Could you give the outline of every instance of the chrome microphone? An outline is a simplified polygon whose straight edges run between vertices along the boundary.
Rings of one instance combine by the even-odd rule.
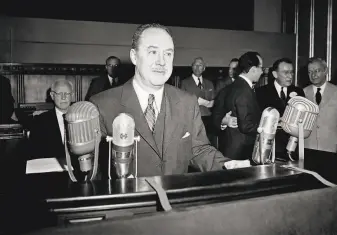
[[[276,109],[271,107],[267,107],[263,112],[260,121],[258,129],[257,128],[258,133],[255,141],[252,158],[253,162],[257,164],[266,164],[271,163],[274,161],[271,157],[273,153],[273,149],[275,138],[278,123],[280,118],[280,114]]]
[[[94,178],[97,172],[98,163],[99,145],[101,139],[101,135],[99,119],[99,114],[98,110],[95,105],[90,102],[85,101],[81,101],[73,104],[69,108],[65,116],[65,123],[67,135],[66,134],[67,143],[69,147],[70,152],[77,157],[79,165],[80,171],[86,175],[84,181],[91,180]],[[73,181],[78,181],[72,172],[71,168],[71,164],[70,155],[67,146],[65,146],[66,154],[66,158],[68,167],[68,171],[70,176]]]
[[[290,159],[293,160],[291,157],[291,152],[294,152],[297,146],[298,140],[300,138],[305,139],[310,135],[314,125],[316,121],[317,116],[319,113],[319,107],[318,105],[303,97],[299,96],[295,96],[289,100],[283,115],[281,119],[281,126],[284,131],[291,135],[286,148]],[[303,145],[299,147],[304,148]],[[300,136],[303,134],[303,137]]]
[[[134,120],[132,116],[126,113],[120,113],[114,120],[112,124],[112,150],[113,164],[116,170],[116,173],[119,178],[125,178],[129,177],[132,173],[133,159],[133,154],[135,138],[134,134],[135,130],[135,124]],[[111,164],[109,161],[109,166]],[[109,172],[110,175],[110,169]]]

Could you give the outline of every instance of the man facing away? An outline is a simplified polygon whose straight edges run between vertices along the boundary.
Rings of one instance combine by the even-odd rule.
[[[260,121],[261,113],[257,100],[253,85],[258,81],[262,73],[263,60],[258,52],[247,52],[240,57],[238,67],[239,75],[237,76],[232,84],[221,90],[220,94],[218,95],[217,104],[214,109],[214,113],[213,118],[215,126],[222,131],[223,138],[221,138],[220,149],[224,155],[236,160],[251,159],[253,148],[257,133],[257,129]],[[225,114],[230,111],[232,116],[237,118],[237,128],[233,128],[230,126],[224,127],[225,121],[229,118]]]
[[[147,24],[138,27],[133,36],[130,54],[131,61],[135,66],[135,76],[122,86],[105,91],[94,96],[89,100],[99,108],[101,129],[103,136],[112,135],[112,123],[116,116],[123,112],[130,114],[135,119],[135,135],[139,135],[141,138],[138,144],[138,176],[149,176],[187,173],[188,165],[192,164],[202,171],[221,170],[224,166],[228,168],[241,167],[248,164],[243,161],[231,161],[210,145],[201,119],[199,107],[196,97],[165,83],[171,75],[173,67],[174,45],[170,31],[164,26],[157,24]],[[102,157],[100,167],[104,179],[108,166],[108,159]]]

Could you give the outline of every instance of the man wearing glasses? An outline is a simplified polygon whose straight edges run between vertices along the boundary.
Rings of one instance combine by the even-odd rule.
[[[34,117],[34,120],[30,134],[31,158],[37,158],[54,157],[61,160],[65,160],[64,141],[64,134],[65,136],[64,127],[64,120],[63,115],[67,112],[70,105],[71,105],[73,94],[73,88],[72,84],[67,80],[63,79],[61,80],[57,80],[52,84],[51,89],[50,95],[55,105],[54,109],[43,113]]]
[[[106,64],[105,66],[106,70],[106,74],[100,77],[94,78],[92,80],[89,87],[88,91],[86,95],[85,100],[89,100],[91,96],[111,88],[117,87],[117,86],[121,85],[121,81],[119,77],[119,68],[121,63],[120,59],[114,56],[111,56],[106,59]]]
[[[262,111],[268,107],[272,107],[278,110],[281,118],[290,98],[296,96],[300,96],[305,97],[304,92],[302,89],[293,85],[294,70],[291,59],[286,58],[282,58],[276,61],[275,61],[272,67],[272,74],[274,78],[266,85],[256,89],[256,93],[260,107]],[[276,156],[282,158],[287,159],[286,147],[289,139],[289,135],[281,129],[278,129],[276,135],[275,142],[275,146]]]

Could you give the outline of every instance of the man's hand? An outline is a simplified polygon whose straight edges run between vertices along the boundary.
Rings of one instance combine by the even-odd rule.
[[[232,112],[231,110],[230,112],[228,112],[222,120],[221,125],[221,130],[224,130],[227,126],[231,128],[236,128],[238,127],[237,122],[237,118],[231,116]]]
[[[234,169],[239,168],[250,167],[251,165],[249,160],[234,160],[226,162],[225,161],[224,165],[226,168],[227,169]]]
[[[200,97],[198,99],[198,104],[201,105],[205,106],[205,107],[209,108],[213,107],[214,104],[214,100],[209,101]]]

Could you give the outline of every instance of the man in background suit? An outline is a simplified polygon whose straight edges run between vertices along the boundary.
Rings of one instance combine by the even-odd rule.
[[[121,85],[121,81],[119,77],[119,68],[121,63],[120,59],[114,56],[111,56],[106,59],[106,64],[105,66],[107,74],[103,76],[95,78],[93,78],[91,82],[87,93],[85,99],[87,101],[89,100],[91,96],[108,89]]]
[[[236,69],[238,65],[238,61],[240,61],[236,58],[232,58],[229,64],[228,72],[228,76],[226,78],[222,79],[218,79],[215,86],[216,94],[217,95],[220,91],[221,90],[225,87],[233,83],[236,75],[235,72]]]
[[[63,116],[67,111],[71,103],[73,94],[73,87],[70,81],[64,79],[60,79],[55,81],[52,85],[50,95],[55,104],[55,108],[51,110],[35,116],[33,122],[32,128],[30,132],[30,136],[31,158],[43,158],[54,157],[62,161],[66,160],[65,159],[64,140],[65,131],[64,133],[64,120]]]
[[[275,79],[264,86],[260,87],[256,89],[256,93],[260,107],[262,111],[268,107],[272,107],[278,110],[281,118],[290,98],[296,96],[300,96],[305,97],[304,93],[302,89],[293,85],[293,78],[294,72],[292,62],[289,58],[282,58],[275,61],[272,67],[272,74]],[[280,127],[277,131],[275,139],[275,148],[276,156],[283,159],[288,159],[286,148],[290,135],[285,132]]]
[[[310,135],[305,141],[305,148],[313,149],[318,150],[330,152],[337,152],[337,86],[334,85],[327,81],[327,74],[328,70],[326,62],[320,58],[310,58],[308,64],[308,70],[309,78],[312,84],[304,88],[306,98],[319,105],[319,114],[317,118],[316,122]]]
[[[263,71],[262,70],[263,62],[261,56],[256,52],[247,52],[240,57],[238,68],[239,75],[232,84],[221,90],[219,97],[223,97],[218,100],[214,110],[214,114],[213,118],[215,126],[219,129],[223,126],[224,122],[228,117],[224,115],[229,111],[233,111],[230,115],[237,118],[237,128],[232,128],[229,126],[223,130],[223,141],[219,144],[224,155],[237,160],[247,159],[251,158],[258,127],[260,121],[261,113],[254,90],[253,84],[258,81]],[[220,95],[225,92],[224,96]]]
[[[207,135],[210,141],[213,142],[213,133],[212,126],[213,128],[211,117],[211,112],[210,108],[212,108],[214,103],[215,93],[214,87],[212,82],[202,76],[203,72],[205,71],[206,67],[204,60],[200,57],[195,58],[192,64],[192,72],[193,72],[191,76],[183,80],[182,79],[181,88],[182,89],[197,97],[201,115],[202,120],[205,126]]]
[[[11,118],[14,111],[14,99],[11,92],[11,85],[9,79],[5,77],[0,75],[0,124],[8,124],[14,122]]]
[[[133,36],[130,54],[131,61],[135,66],[135,76],[122,86],[105,91],[91,97],[90,101],[97,106],[100,113],[100,121],[103,138],[108,135],[112,136],[112,123],[117,115],[124,112],[129,114],[135,119],[135,135],[141,136],[138,146],[138,176],[148,176],[187,173],[188,165],[192,164],[202,171],[220,170],[224,167],[229,168],[244,166],[248,162],[236,161],[230,161],[209,144],[201,118],[197,98],[183,91],[165,83],[171,75],[173,67],[174,49],[173,40],[169,30],[164,26],[157,24],[147,24],[139,26]],[[107,175],[108,163],[108,158],[100,158],[100,170],[104,179]]]

